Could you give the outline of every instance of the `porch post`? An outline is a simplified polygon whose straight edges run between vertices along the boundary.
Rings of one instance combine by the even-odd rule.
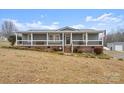
[[[87,47],[88,39],[88,33],[86,31],[86,45]]]
[[[73,48],[72,37],[72,31],[71,33],[71,51],[73,54]]]
[[[63,51],[64,53],[64,31],[62,34],[62,41]]]
[[[17,33],[15,33],[16,35],[16,45],[17,47],[17,42],[18,38],[17,37]]]
[[[31,32],[31,47],[33,44],[33,34]]]
[[[102,35],[103,33],[102,38],[102,47],[104,44],[104,37],[105,33],[103,31]]]
[[[48,45],[48,31],[47,33],[47,47]]]

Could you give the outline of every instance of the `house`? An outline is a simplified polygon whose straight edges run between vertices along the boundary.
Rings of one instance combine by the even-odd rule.
[[[104,37],[100,37],[100,34],[104,35],[105,30],[101,30],[87,29],[76,29],[69,27],[63,27],[63,28],[52,30],[44,29],[46,30],[35,30],[37,29],[26,31],[22,31],[16,32],[16,46],[37,47],[43,48],[46,49],[46,48],[49,49],[62,50],[64,52],[69,52],[80,51],[84,52],[82,51],[88,51],[90,52],[94,49],[92,48],[99,47],[103,47]],[[20,35],[22,36],[22,40],[17,40],[18,35]]]
[[[111,50],[118,51],[124,51],[124,42],[113,42],[111,43],[107,43],[107,47]]]

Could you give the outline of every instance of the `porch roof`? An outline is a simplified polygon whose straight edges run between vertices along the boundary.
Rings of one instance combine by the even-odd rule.
[[[89,29],[77,29],[66,26],[67,27],[65,27],[58,29],[51,29],[53,30],[47,29],[33,29],[26,31],[19,31],[15,33],[48,33],[46,32],[51,33],[72,33],[70,32],[75,33],[86,33],[84,32],[93,33],[100,33],[105,32],[105,30],[101,30]]]

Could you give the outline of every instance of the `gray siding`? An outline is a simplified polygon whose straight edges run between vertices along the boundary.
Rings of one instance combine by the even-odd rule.
[[[46,40],[47,39],[46,34],[33,34],[33,40]]]
[[[55,34],[58,35],[59,34],[60,36],[60,40],[62,40],[62,34],[61,33],[49,33],[48,36],[48,38],[51,34],[52,35],[54,36]]]
[[[83,38],[82,34],[72,34],[72,40],[83,40]]]
[[[22,34],[22,40],[30,40],[31,38],[30,34]]]
[[[88,33],[88,40],[98,40],[99,35],[97,34],[92,34]]]

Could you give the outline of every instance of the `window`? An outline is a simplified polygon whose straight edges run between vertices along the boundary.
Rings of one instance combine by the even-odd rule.
[[[83,40],[86,40],[86,36],[87,35],[83,34]]]
[[[49,40],[60,40],[60,34],[50,34],[49,36]]]
[[[54,38],[56,39],[54,40],[60,40],[60,35],[58,34],[56,34]]]
[[[49,35],[49,40],[53,40],[53,35]]]

